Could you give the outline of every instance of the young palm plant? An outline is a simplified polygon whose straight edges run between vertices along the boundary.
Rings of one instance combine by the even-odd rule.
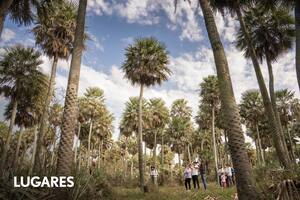
[[[16,46],[14,47],[6,48],[5,52],[0,61],[0,91],[5,97],[9,98],[12,109],[10,119],[9,131],[8,131],[5,144],[3,148],[1,161],[0,166],[2,170],[7,158],[7,154],[9,147],[15,121],[18,109],[18,105],[21,99],[28,97],[28,95],[33,93],[34,84],[44,82],[44,77],[38,69],[42,62],[40,58],[40,53],[35,51],[33,48],[27,48],[20,46]]]
[[[44,136],[47,129],[47,123],[49,110],[49,106],[53,95],[58,59],[63,59],[67,60],[72,52],[73,46],[74,36],[76,25],[76,14],[75,7],[70,3],[63,1],[59,3],[55,1],[47,6],[49,15],[39,14],[35,26],[32,31],[34,33],[36,40],[36,45],[38,45],[50,59],[53,59],[50,80],[47,94],[44,101],[44,109],[40,124],[36,151],[34,167],[34,171],[36,172],[41,169],[40,165],[41,150],[43,143]]]
[[[126,54],[125,52],[126,59],[122,67],[126,78],[134,85],[139,85],[140,87],[139,105],[138,126],[138,141],[139,149],[138,147],[139,159],[140,187],[144,191],[144,169],[143,165],[142,138],[142,103],[144,87],[147,87],[158,84],[162,84],[163,81],[167,80],[171,72],[167,66],[168,62],[169,62],[167,52],[165,46],[157,40],[153,38],[143,38],[141,39],[137,39],[133,44],[126,48]]]

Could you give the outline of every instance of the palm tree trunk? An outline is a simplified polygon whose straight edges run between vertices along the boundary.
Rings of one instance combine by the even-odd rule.
[[[143,142],[142,135],[143,137],[142,133],[143,129],[142,131],[142,112],[143,96],[143,92],[144,86],[145,85],[141,84],[140,89],[139,103],[138,116],[138,153],[139,167],[140,183],[140,187],[143,192],[144,190],[144,166],[143,157],[142,140]],[[146,142],[145,145],[146,147]]]
[[[190,164],[192,162],[191,157],[190,146],[191,145],[187,144],[187,150],[189,162]]]
[[[74,162],[76,165],[77,161],[77,157],[78,149],[77,150],[78,146],[80,137],[81,128],[81,124],[79,121],[78,126],[78,130],[77,134],[78,138],[76,142],[75,149]],[[80,152],[80,147],[79,150]]]
[[[164,167],[164,138],[162,134],[161,139],[161,168],[163,171]]]
[[[87,170],[89,171],[90,166],[91,162],[91,138],[92,136],[93,122],[91,118],[90,123],[88,138],[88,142],[87,157]]]
[[[157,142],[157,133],[155,130],[154,136],[154,140],[153,155],[154,167],[158,166],[156,164],[156,156]]]
[[[13,99],[12,98],[13,104],[12,112],[11,114],[9,128],[6,138],[5,144],[3,148],[2,156],[0,165],[0,169],[4,170],[4,169],[6,162],[7,158],[7,154],[9,150],[11,138],[12,137],[13,129],[15,122],[16,115],[17,113],[18,101]]]
[[[51,161],[51,171],[54,171],[54,165],[55,155],[56,141],[56,131],[57,127],[55,127],[55,132],[54,137],[52,142],[52,146]]]
[[[228,165],[229,162],[228,157],[228,145],[227,136],[227,132],[228,131],[224,130],[224,134],[225,146],[225,161]]]
[[[130,174],[130,180],[132,180],[133,172],[133,158],[132,156],[131,161]]]
[[[296,68],[298,84],[299,89],[300,91],[300,0],[295,0],[295,17],[296,35]]]
[[[48,114],[49,107],[51,102],[54,90],[54,88],[56,73],[57,68],[58,58],[56,55],[53,60],[53,61],[50,78],[47,93],[47,95],[45,99],[45,102],[42,115],[41,117],[41,121],[39,129],[37,145],[36,156],[33,170],[34,172],[38,172],[41,168],[41,163],[40,163],[42,159],[41,154],[41,148],[43,148],[43,146],[44,136],[47,128]]]
[[[7,12],[9,8],[13,2],[13,0],[2,0],[0,3],[0,40],[1,38],[1,37],[4,25],[5,17],[7,14]]]
[[[277,107],[276,102],[276,96],[274,86],[274,80],[273,69],[269,54],[269,52],[267,51],[265,51],[267,65],[268,69],[269,79],[269,90],[270,94],[271,102],[274,112],[276,120],[277,120],[278,126],[280,128],[280,132],[283,145],[285,149],[285,151],[289,151],[288,150],[284,134],[282,127],[281,121],[280,118]]]
[[[180,170],[181,172],[181,153],[178,153],[178,162]]]
[[[101,158],[102,148],[103,140],[99,141],[99,152],[98,163],[98,167],[100,170],[101,162]]]
[[[259,165],[261,162],[261,152],[259,148],[258,141],[258,139],[254,139],[255,146],[256,152],[256,161]]]
[[[224,107],[224,117],[225,121],[224,123],[225,127],[228,132],[228,143],[232,159],[233,166],[236,170],[236,175],[238,198],[241,199],[258,199],[258,194],[256,190],[249,158],[246,151],[245,142],[240,120],[239,111],[235,101],[228,65],[223,46],[221,42],[220,38],[214,18],[214,16],[208,0],[199,0],[202,9],[206,27],[211,45],[213,50],[217,74],[219,83],[220,93],[221,102]]]
[[[263,165],[265,164],[265,160],[264,155],[262,151],[262,147],[260,133],[258,125],[256,123],[256,128],[258,140],[258,143],[259,151],[261,155],[259,156],[261,156],[261,160]]]
[[[18,166],[19,156],[19,152],[22,140],[23,132],[24,127],[22,125],[19,132],[19,134],[17,144],[16,152],[15,153],[15,157],[14,157],[12,169],[14,169]]]
[[[29,175],[31,175],[33,171],[33,167],[35,162],[36,153],[37,141],[38,127],[36,124],[34,131],[34,139],[33,144],[34,142],[33,146],[33,150],[32,154],[30,167],[29,171]]]
[[[85,24],[85,16],[86,12],[87,0],[80,0],[79,3],[77,18],[77,24],[75,33],[74,46],[71,63],[68,83],[65,101],[64,113],[63,115],[60,145],[58,150],[57,171],[57,175],[67,175],[67,176],[71,174],[71,169],[73,157],[74,156],[72,150],[73,140],[77,117],[77,112],[78,108],[77,104],[78,99],[77,99],[79,79],[80,74],[81,60],[83,48],[83,44]],[[58,190],[58,196],[63,195]]]
[[[216,180],[219,185],[219,181],[218,172],[217,174],[218,170],[218,160],[217,147],[216,142],[215,127],[215,109],[213,105],[212,110],[212,132],[213,146],[214,156],[215,168]]]
[[[296,157],[295,156],[293,149],[293,141],[291,136],[290,131],[288,128],[288,126],[286,126],[286,128],[288,135],[290,146],[290,156],[293,162],[295,162]]]
[[[266,114],[267,116],[271,131],[273,134],[273,141],[279,161],[284,168],[291,168],[291,162],[288,153],[284,147],[284,144],[282,140],[281,134],[281,130],[282,130],[277,122],[275,113],[274,112],[268,93],[264,80],[257,57],[250,39],[249,33],[246,26],[245,25],[241,10],[239,6],[236,6],[236,10],[242,31],[244,32],[248,47],[250,49],[250,53],[256,75],[258,82],[264,105]]]

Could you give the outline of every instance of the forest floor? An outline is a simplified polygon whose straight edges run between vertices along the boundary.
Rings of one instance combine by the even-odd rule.
[[[224,189],[220,187],[213,183],[209,183],[208,188],[205,192],[202,186],[198,191],[193,190],[189,191],[185,190],[184,186],[173,186],[175,187],[167,186],[159,187],[159,192],[151,192],[144,194],[137,188],[125,188],[121,187],[115,188],[114,193],[118,200],[175,200],[202,200],[206,199],[210,200],[212,199],[208,197],[213,197],[219,200],[233,200],[236,192],[236,188],[234,187]]]

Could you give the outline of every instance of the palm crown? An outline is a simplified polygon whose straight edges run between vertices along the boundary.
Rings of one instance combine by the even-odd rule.
[[[14,99],[18,98],[28,92],[29,94],[33,83],[32,84],[33,78],[39,77],[36,75],[41,75],[41,71],[38,71],[38,67],[42,64],[42,60],[40,60],[40,53],[36,52],[33,48],[25,48],[19,45],[20,46],[10,47],[5,49],[5,53],[0,61],[0,92],[4,94],[7,97]]]
[[[259,7],[255,7],[248,11],[246,11],[244,17],[245,23],[248,28],[251,37],[251,41],[256,41],[253,44],[257,56],[261,61],[267,54],[270,60],[274,61],[279,55],[287,50],[292,47],[295,34],[294,25],[294,20],[287,11],[283,9],[269,10],[264,9]],[[240,29],[238,33],[237,42],[237,47],[245,52],[246,57],[250,57],[250,51],[247,44],[243,31]]]
[[[76,25],[76,10],[74,5],[70,3],[62,1],[61,3],[54,2],[48,5],[48,9],[49,14],[45,15],[44,13],[39,15],[36,22],[35,26],[32,30],[35,36],[36,40],[36,44],[41,47],[46,54],[50,57],[57,57],[67,59],[72,51],[73,47],[74,36]]]
[[[171,72],[166,65],[169,63],[166,49],[164,45],[155,39],[153,38],[144,38],[142,39],[137,39],[134,44],[126,48],[126,54],[125,52],[126,59],[122,67],[122,68],[125,73],[125,77],[129,79],[132,84],[142,84],[146,86],[152,86],[150,85],[160,84],[167,79]]]

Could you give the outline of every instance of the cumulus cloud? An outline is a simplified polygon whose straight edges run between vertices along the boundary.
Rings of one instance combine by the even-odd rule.
[[[8,42],[14,38],[16,34],[15,32],[10,29],[6,28],[5,28],[2,33],[1,38],[4,42]]]
[[[167,27],[172,30],[180,29],[181,33],[179,37],[182,40],[186,39],[190,41],[199,41],[203,39],[199,22],[196,11],[198,5],[191,4],[191,5],[185,2],[178,1],[177,10],[175,14],[175,7],[173,1],[149,0],[129,0],[125,2],[117,1],[92,0],[91,0],[89,3],[88,9],[89,11],[98,15],[104,15],[102,14],[110,15],[114,14],[126,19],[127,23],[136,23],[144,25],[154,25],[162,22],[162,18],[168,17]]]

